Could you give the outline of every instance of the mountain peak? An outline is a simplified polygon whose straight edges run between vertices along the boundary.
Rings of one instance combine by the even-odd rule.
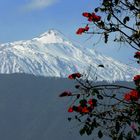
[[[49,30],[40,35],[41,36],[45,36],[49,34],[50,35],[59,35],[63,34],[59,31],[55,29],[49,29]]]
[[[63,43],[69,40],[59,31],[55,29],[50,29],[46,32],[45,32],[38,37],[32,39],[38,41],[39,41],[39,42],[44,44],[57,43]]]
[[[2,44],[0,47],[0,73],[28,73],[36,75],[48,76],[57,77],[66,77],[70,74],[75,72],[86,73],[90,70],[90,79],[95,78],[95,73],[99,76],[98,80],[105,80],[109,81],[122,80],[132,80],[132,77],[137,74],[138,70],[121,63],[111,58],[105,56],[96,52],[92,49],[84,49],[83,51],[82,47],[78,47],[67,38],[60,32],[56,30],[52,29],[50,29],[50,30],[31,40],[23,41],[13,42],[6,44]],[[103,63],[104,67],[104,68],[97,67]]]

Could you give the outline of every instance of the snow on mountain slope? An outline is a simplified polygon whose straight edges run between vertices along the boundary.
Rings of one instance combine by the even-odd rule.
[[[92,49],[83,49],[79,47],[77,47],[70,41],[61,33],[55,30],[48,30],[50,31],[46,32],[38,37],[31,39],[33,40],[22,41],[18,41],[10,43],[1,44],[0,47],[0,73],[27,73],[36,75],[57,77],[66,77],[70,74],[74,72],[86,73],[90,68],[90,77],[88,78],[95,78],[95,74],[98,75],[98,80],[105,80],[109,81],[122,80],[132,80],[132,77],[139,71],[135,68],[133,68],[119,62],[109,57],[107,57],[97,52]],[[105,65],[104,66],[104,68],[100,67],[97,66],[101,64]]]

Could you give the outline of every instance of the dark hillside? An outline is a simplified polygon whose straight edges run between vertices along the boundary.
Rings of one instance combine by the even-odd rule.
[[[84,136],[81,137],[78,132],[77,124],[67,122],[67,118],[69,114],[67,112],[67,108],[70,102],[70,97],[68,100],[67,98],[61,99],[58,96],[61,92],[67,89],[73,89],[74,82],[67,79],[53,78],[36,77],[31,75],[20,74],[2,75],[1,73],[0,78],[0,139],[3,140],[86,140],[90,140],[93,138]],[[133,83],[127,83],[131,85]]]

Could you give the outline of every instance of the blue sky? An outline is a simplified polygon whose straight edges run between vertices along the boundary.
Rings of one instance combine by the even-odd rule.
[[[135,64],[136,65],[133,58],[133,54],[135,50],[127,48],[124,46],[121,47],[117,44],[114,45],[112,42],[106,45],[103,43],[99,43],[98,45],[94,46],[93,45],[97,40],[97,38],[93,36],[90,40],[89,37],[91,36],[87,35],[79,36],[74,33],[78,29],[76,28],[82,27],[86,25],[86,21],[84,17],[82,17],[81,13],[87,11],[91,12],[95,6],[96,7],[99,4],[97,0],[62,0],[7,0],[1,0],[0,3],[0,43],[2,43],[20,40],[32,39],[32,38],[37,36],[51,28],[53,28],[59,30],[72,40],[80,43],[83,44],[83,47],[92,47],[96,49],[98,51],[128,64],[131,65]]]
[[[65,34],[69,36],[77,35],[75,35],[75,30],[82,24],[81,20],[83,20],[84,21],[82,16],[81,15],[82,12],[88,9],[92,9],[91,2],[92,4],[92,0],[88,1],[76,0],[20,0],[22,1],[16,0],[13,1],[9,0],[4,0],[0,1],[0,19],[1,17],[0,26],[0,42],[4,42],[23,39],[29,39],[37,35],[46,31],[51,28],[54,28],[60,30]]]

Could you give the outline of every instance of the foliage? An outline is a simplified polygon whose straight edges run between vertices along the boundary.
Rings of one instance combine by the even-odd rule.
[[[78,92],[74,93],[66,91],[59,96],[61,97],[68,96],[72,97],[73,101],[68,109],[68,112],[73,114],[73,116],[68,118],[69,121],[76,119],[80,123],[82,127],[79,131],[81,135],[85,134],[90,135],[95,132],[96,132],[99,138],[104,138],[104,134],[108,136],[114,140],[133,140],[138,138],[140,134],[140,75],[136,75],[133,79],[135,84],[135,88],[127,87],[122,85],[110,84],[96,84],[89,80],[83,75],[79,73],[75,73],[68,76],[69,79],[78,81],[78,85],[74,85]],[[140,28],[139,30],[140,22],[140,0],[102,0],[100,6],[94,9],[94,12],[85,12],[82,14],[87,20],[87,25],[83,28],[79,28],[76,33],[80,35],[84,33],[88,34],[99,35],[104,38],[104,42],[108,44],[108,40],[113,38],[113,42],[122,42],[126,45],[128,45],[138,51],[134,55],[134,57],[137,61],[137,63],[140,63]],[[99,67],[105,68],[100,65]]]

